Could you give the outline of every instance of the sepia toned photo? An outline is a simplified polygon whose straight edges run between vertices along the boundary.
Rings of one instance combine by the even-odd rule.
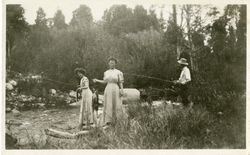
[[[6,3],[4,16],[5,24],[5,50],[5,81],[4,128],[5,150],[64,150],[75,149],[79,150],[90,149],[207,149],[247,149],[246,124],[246,68],[247,8],[247,4],[179,4],[157,3],[148,1],[144,3],[133,1],[109,1],[105,2],[95,1],[34,1],[24,0],[18,3]]]

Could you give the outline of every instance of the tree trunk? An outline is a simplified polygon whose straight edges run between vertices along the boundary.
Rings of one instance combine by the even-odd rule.
[[[179,59],[180,53],[180,51],[179,48],[180,50],[179,46],[178,35],[177,22],[177,18],[176,5],[172,5],[173,11],[173,19],[175,30],[175,31],[177,34],[175,40],[176,40],[175,53],[177,55],[177,59]]]
[[[9,65],[11,60],[10,59],[11,51],[10,42],[11,41],[7,40],[7,61]]]
[[[195,68],[197,68],[195,63],[194,62],[194,56],[195,58],[194,50],[195,52],[194,46],[192,41],[190,21],[191,21],[191,7],[193,6],[189,5],[185,5],[184,8],[186,15],[187,30],[187,34],[189,45],[190,51],[189,49],[190,61],[191,64],[190,65],[192,70],[194,71],[198,70]]]

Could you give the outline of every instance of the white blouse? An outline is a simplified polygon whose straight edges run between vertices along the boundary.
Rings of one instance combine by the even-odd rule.
[[[178,81],[179,82],[183,84],[185,84],[190,81],[191,81],[191,77],[189,68],[185,66],[184,68],[183,68]]]
[[[108,83],[123,83],[124,81],[123,73],[119,70],[115,69],[110,69],[106,71],[105,70],[103,80]]]

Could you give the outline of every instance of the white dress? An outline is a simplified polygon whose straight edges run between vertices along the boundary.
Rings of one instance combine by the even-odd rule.
[[[109,122],[115,123],[117,120],[123,116],[124,116],[124,111],[122,105],[122,99],[120,95],[120,92],[119,83],[123,83],[124,82],[123,73],[120,71],[116,69],[109,69],[104,73],[104,77],[103,80],[108,83],[107,84],[104,93],[104,101],[103,118],[103,122],[102,122],[104,125]]]
[[[80,85],[82,87],[86,87],[86,89],[82,89],[82,97],[81,101],[80,112],[79,123],[82,124],[88,124],[93,123],[93,119],[94,115],[93,117],[92,102],[92,92],[89,88],[89,81],[87,77],[83,77],[81,80]]]

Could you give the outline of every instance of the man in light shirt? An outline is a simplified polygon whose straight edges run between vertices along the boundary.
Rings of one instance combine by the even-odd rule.
[[[182,69],[180,76],[178,80],[174,81],[175,85],[179,87],[180,89],[181,90],[177,93],[181,96],[183,105],[186,106],[187,106],[189,102],[188,99],[188,86],[191,80],[191,77],[189,68],[186,66],[188,66],[187,59],[183,58],[182,57],[179,61],[178,59],[178,63],[181,65]]]

